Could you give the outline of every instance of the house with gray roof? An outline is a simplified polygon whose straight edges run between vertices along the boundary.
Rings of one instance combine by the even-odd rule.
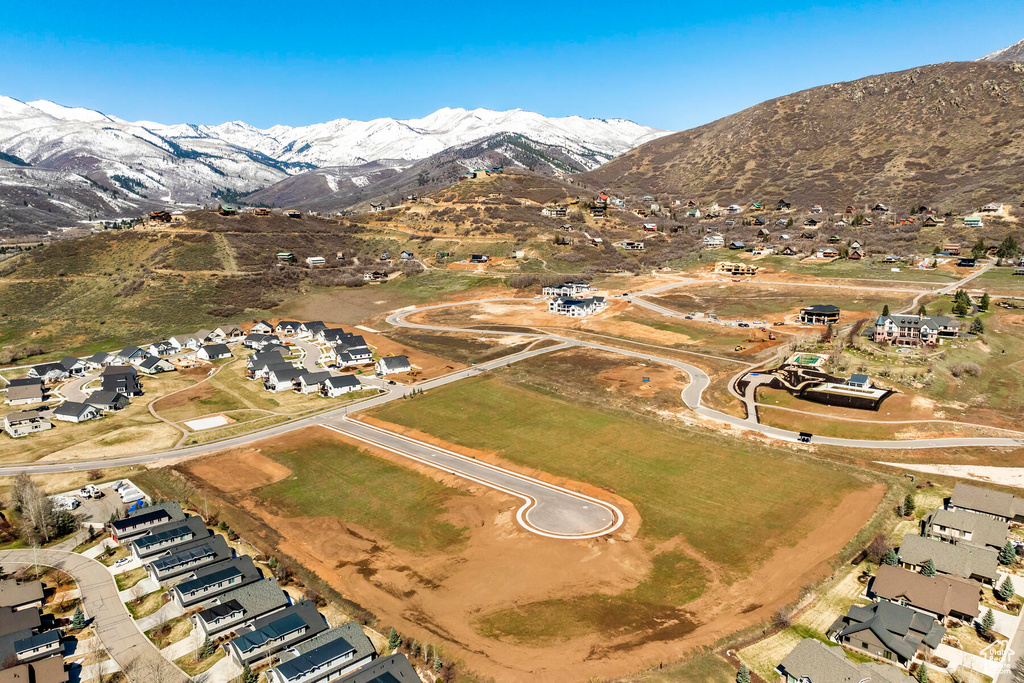
[[[274,327],[268,322],[262,319],[261,321],[254,323],[250,329],[250,333],[271,334],[274,332]]]
[[[19,663],[27,663],[62,653],[63,649],[61,643],[61,631],[54,629],[36,634],[14,641],[13,645],[16,658]]]
[[[29,378],[37,378],[41,380],[45,383],[52,383],[61,381],[69,377],[69,373],[60,363],[53,362],[36,365],[30,368],[27,374]]]
[[[100,351],[85,359],[84,360],[91,369],[98,369],[109,365],[116,362],[116,358],[112,355],[108,353]]]
[[[81,377],[89,368],[89,364],[86,360],[72,356],[66,356],[59,362],[71,376]]]
[[[10,607],[0,607],[0,662],[6,662],[15,659],[16,651],[15,643],[31,637],[39,632],[41,626],[40,609],[34,608],[15,610]]]
[[[268,683],[325,683],[356,670],[372,661],[376,655],[375,649],[358,622],[349,622],[344,625],[328,629],[278,654],[279,664],[266,672]]]
[[[330,377],[321,384],[321,391],[322,395],[333,398],[362,389],[362,384],[356,376],[352,375],[339,375]]]
[[[203,637],[213,636],[234,627],[279,610],[289,605],[289,598],[281,589],[276,579],[269,577],[226,592],[212,599],[213,604],[192,616],[193,623]]]
[[[228,591],[256,582],[262,578],[262,574],[248,555],[243,555],[199,569],[187,575],[184,580],[173,587],[170,591],[172,598],[180,607],[189,607],[214,598]]]
[[[13,438],[19,438],[34,433],[51,429],[54,425],[37,410],[29,410],[27,411],[13,412],[4,416],[1,426],[6,433]]]
[[[248,348],[257,349],[262,349],[271,344],[276,344],[280,342],[280,338],[275,335],[253,332],[242,339],[242,345]]]
[[[395,356],[383,357],[378,360],[375,367],[377,374],[384,375],[396,373],[409,372],[412,368],[408,359],[405,355]]]
[[[799,642],[776,668],[784,683],[862,683],[867,680],[876,683],[912,683],[914,679],[899,669],[883,664],[872,662],[858,664],[848,658],[841,647],[828,645],[816,639],[808,638]]]
[[[388,657],[378,659],[354,672],[334,681],[333,683],[419,683],[420,679],[414,668],[404,654],[394,654]]]
[[[16,611],[34,607],[42,607],[44,595],[41,582],[37,580],[21,582],[13,579],[0,581],[0,607],[8,607]]]
[[[66,401],[52,410],[52,417],[57,420],[78,423],[90,420],[99,417],[101,413],[100,409],[93,405],[82,402]]]
[[[202,567],[233,557],[233,552],[227,544],[223,536],[219,534],[195,540],[174,547],[172,552],[158,556],[150,561],[147,567],[148,575],[155,580],[161,582],[173,578]]]
[[[8,385],[5,394],[5,402],[10,405],[14,406],[21,405],[29,405],[44,402],[46,394],[41,380],[34,379],[32,383],[28,383],[19,385]]]
[[[970,624],[979,616],[982,588],[979,582],[942,574],[931,577],[894,566],[882,565],[878,569],[869,589],[869,595],[876,599],[887,600],[923,612],[940,621],[948,616]]]
[[[947,316],[931,316],[904,314],[891,314],[877,317],[874,327],[873,340],[878,343],[900,346],[936,345],[941,338],[954,338],[958,336],[959,322]]]
[[[155,356],[150,356],[137,364],[139,371],[144,373],[150,375],[173,371],[175,370],[175,366],[168,360]]]
[[[55,655],[34,662],[18,664],[0,671],[0,683],[67,683],[69,679],[69,672],[65,670],[64,657]]]
[[[228,346],[222,343],[215,343],[202,346],[196,353],[197,357],[204,360],[214,360],[227,358],[231,358],[232,354]]]
[[[960,509],[948,509],[939,508],[928,514],[924,520],[924,536],[956,544],[960,543],[980,547],[987,547],[999,550],[1005,545],[1009,531],[1008,523],[1001,519]]]
[[[129,399],[126,394],[114,391],[105,391],[101,390],[92,393],[87,397],[85,402],[105,412],[111,412],[121,410],[129,405]]]
[[[311,601],[305,600],[273,613],[256,619],[250,624],[236,629],[237,637],[227,642],[223,646],[228,655],[240,666],[251,665],[327,630],[328,624]]]
[[[173,553],[177,547],[196,540],[205,539],[211,535],[204,522],[199,516],[189,516],[182,520],[174,521],[149,528],[141,535],[134,538],[129,544],[131,556],[141,560],[160,554]]]
[[[827,631],[830,639],[852,649],[908,667],[918,654],[923,654],[926,648],[934,649],[940,645],[946,629],[928,615],[891,602],[883,601],[867,606],[852,605],[847,615],[839,617]]]
[[[305,394],[315,393],[319,392],[323,383],[331,377],[330,371],[318,371],[316,372],[305,372],[299,376],[298,381],[297,389],[300,393]]]
[[[142,507],[126,514],[124,518],[110,523],[111,535],[116,542],[121,543],[143,534],[153,528],[172,522],[183,520],[185,516],[178,501],[169,501]]]
[[[902,541],[898,554],[900,563],[906,568],[919,572],[928,560],[932,561],[937,572],[979,581],[985,585],[992,586],[999,580],[998,570],[998,554],[995,550],[963,544],[955,545],[936,539],[913,535],[907,535]]]
[[[947,506],[951,510],[963,510],[989,516],[1006,522],[1013,520],[1024,521],[1024,504],[1021,499],[1016,497],[1011,494],[958,482],[955,486]]]
[[[289,390],[293,388],[295,383],[305,372],[289,364],[287,367],[276,368],[269,370],[263,384],[265,389],[272,392],[279,392]]]

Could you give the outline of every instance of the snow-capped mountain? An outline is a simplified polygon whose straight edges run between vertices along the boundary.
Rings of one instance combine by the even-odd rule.
[[[335,169],[359,166],[375,161],[398,172],[447,149],[506,134],[519,136],[557,152],[556,157],[564,170],[589,170],[642,143],[666,133],[622,119],[551,118],[518,109],[505,112],[443,108],[421,119],[400,120],[388,118],[365,121],[342,119],[302,127],[274,126],[263,130],[239,121],[212,126],[189,124],[170,125],[147,121],[131,122],[90,109],[69,107],[44,100],[24,102],[0,95],[0,167],[8,176],[0,193],[0,222],[12,223],[10,188],[29,175],[13,173],[12,167],[61,172],[62,179],[80,175],[97,196],[98,203],[118,206],[118,211],[98,211],[104,219],[119,211],[128,216],[138,207],[156,204],[202,204],[223,193],[246,193],[271,186],[289,177],[324,167]],[[69,214],[81,218],[80,212],[56,210],[56,218]],[[28,185],[37,192],[49,186]],[[54,201],[54,188],[49,188],[47,197]],[[19,205],[29,201],[19,194]]]
[[[997,50],[978,59],[977,61],[1014,62],[1024,62],[1024,39],[1010,46]]]

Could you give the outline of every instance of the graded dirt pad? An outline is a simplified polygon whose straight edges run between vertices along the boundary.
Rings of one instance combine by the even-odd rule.
[[[291,470],[283,465],[265,456],[256,449],[249,448],[230,451],[220,455],[195,461],[184,467],[192,474],[225,493],[235,493],[252,490],[282,480],[291,474]]]
[[[625,365],[602,371],[595,378],[610,391],[630,394],[634,396],[650,396],[666,388],[681,391],[688,384],[682,373],[668,366],[651,363],[647,365]]]
[[[157,412],[166,411],[205,399],[213,397],[218,391],[216,387],[206,381],[191,387],[177,392],[168,396],[158,399],[153,403],[153,407]],[[208,369],[201,374],[206,374]]]
[[[363,330],[356,330],[377,353],[382,356],[405,355],[414,367],[413,372],[393,376],[397,379],[407,378],[416,380],[427,379],[450,373],[465,367],[462,363],[445,359],[404,344],[395,341],[379,334],[370,333]]]

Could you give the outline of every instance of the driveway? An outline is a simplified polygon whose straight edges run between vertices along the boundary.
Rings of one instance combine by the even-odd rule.
[[[94,560],[66,551],[41,549],[36,551],[30,550],[16,550],[0,551],[0,565],[9,570],[33,565],[35,557],[40,564],[61,569],[74,577],[83,596],[83,608],[93,627],[110,656],[124,670],[138,669],[149,666],[161,666],[161,681],[169,683],[188,683],[189,679],[176,668],[162,665],[164,661],[155,647],[138,629],[119,598],[115,582],[105,566]]]
[[[82,389],[86,384],[99,377],[99,373],[94,373],[82,377],[73,379],[65,384],[60,388],[59,392],[66,400],[74,402],[85,402],[87,395]]]

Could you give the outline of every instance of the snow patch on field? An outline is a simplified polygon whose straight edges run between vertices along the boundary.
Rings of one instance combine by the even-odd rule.
[[[370,181],[366,176],[355,176],[351,178],[352,183],[359,187],[365,187],[369,185]]]
[[[198,431],[210,429],[223,426],[235,421],[222,414],[186,421],[185,425],[194,431]]]

